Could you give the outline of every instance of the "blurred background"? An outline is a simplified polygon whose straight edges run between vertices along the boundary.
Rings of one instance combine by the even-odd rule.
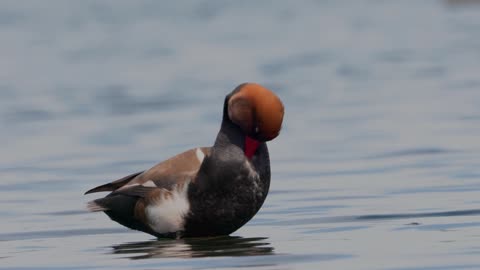
[[[381,1],[182,1],[4,1],[0,5],[0,269],[202,269],[206,268],[303,269],[480,269],[480,90],[480,1],[469,0]],[[219,128],[224,96],[239,84],[247,81],[260,83],[274,90],[287,106],[282,134],[271,144],[272,187],[265,205],[253,220],[229,238],[159,241],[145,234],[124,229],[101,214],[86,213],[85,203],[98,196],[82,196],[89,188],[150,167],[156,163],[189,148],[212,145]]]

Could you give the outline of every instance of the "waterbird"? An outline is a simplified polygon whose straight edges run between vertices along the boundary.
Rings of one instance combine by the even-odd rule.
[[[206,237],[211,236],[229,235],[244,225],[258,212],[265,200],[269,190],[271,174],[269,154],[266,142],[274,139],[279,135],[284,117],[284,105],[275,93],[259,84],[253,83],[242,83],[225,97],[221,126],[212,147],[200,147],[188,150],[164,161],[147,170],[135,173],[89,190],[84,194],[109,191],[107,196],[91,201],[86,205],[91,212],[104,212],[113,220],[128,228],[141,231],[160,238]]]

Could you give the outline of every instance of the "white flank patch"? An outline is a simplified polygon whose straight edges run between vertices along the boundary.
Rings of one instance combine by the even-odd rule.
[[[142,186],[147,187],[157,187],[153,181],[152,180],[148,180],[148,181],[142,184]]]
[[[164,191],[167,192],[171,192],[172,196],[158,201],[158,203],[149,205],[145,208],[145,212],[148,223],[153,230],[158,233],[167,233],[180,231],[184,229],[184,218],[189,210],[189,203],[187,197],[188,181],[181,190],[177,189],[173,189],[172,191]]]
[[[201,149],[199,148],[197,148],[196,151],[196,155],[198,159],[200,162],[201,163],[202,163],[205,156],[205,155]]]

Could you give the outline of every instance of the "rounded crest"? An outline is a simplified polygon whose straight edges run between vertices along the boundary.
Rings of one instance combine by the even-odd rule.
[[[246,83],[237,87],[228,101],[228,115],[231,121],[239,126],[245,134],[255,139],[262,141],[268,141],[277,137],[281,129],[284,113],[284,107],[280,99],[270,90],[256,83]]]

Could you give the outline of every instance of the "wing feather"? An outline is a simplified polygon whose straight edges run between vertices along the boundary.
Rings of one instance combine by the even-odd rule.
[[[112,191],[113,191],[125,185],[139,175],[143,173],[143,170],[142,172],[138,172],[124,177],[115,181],[102,185],[96,187],[91,189],[84,193],[84,195],[97,192]]]
[[[204,147],[189,150],[175,156],[156,165],[150,169],[145,171],[132,174],[107,184],[101,185],[87,191],[85,194],[106,191],[112,191],[107,197],[119,194],[128,196],[145,198],[151,191],[159,188],[161,189],[170,190],[177,185],[181,185],[188,181],[195,181],[195,177],[205,157],[210,154],[210,148]]]

